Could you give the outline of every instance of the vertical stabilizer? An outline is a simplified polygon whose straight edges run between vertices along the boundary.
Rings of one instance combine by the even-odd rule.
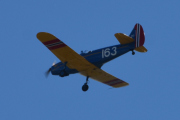
[[[135,47],[137,48],[141,46],[143,46],[143,45],[145,41],[145,36],[144,31],[141,25],[137,23],[134,27],[130,35],[129,36],[135,40]]]

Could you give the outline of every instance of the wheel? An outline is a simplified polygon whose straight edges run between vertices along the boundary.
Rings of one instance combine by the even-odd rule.
[[[135,55],[135,52],[133,50],[132,55]]]
[[[86,83],[82,86],[82,90],[84,91],[87,91],[89,87]]]

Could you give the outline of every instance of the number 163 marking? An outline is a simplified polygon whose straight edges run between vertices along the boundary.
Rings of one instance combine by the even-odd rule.
[[[109,57],[111,54],[113,56],[117,54],[117,48],[116,47],[112,47],[113,52],[110,51],[110,48],[102,49],[102,58],[107,57]]]

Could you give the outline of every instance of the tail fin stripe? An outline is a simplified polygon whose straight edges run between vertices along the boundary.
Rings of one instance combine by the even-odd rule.
[[[141,46],[143,46],[143,45],[145,41],[145,36],[144,31],[142,27],[138,22],[134,27],[129,36],[135,40],[135,45],[134,43],[135,47],[136,48],[137,48]]]
[[[140,24],[138,24],[139,31],[138,38],[138,47],[140,47]]]
[[[141,39],[140,34],[141,34],[140,29],[140,24],[138,24],[139,31],[138,38],[138,47],[140,47],[140,37]]]
[[[136,30],[136,48],[138,45],[138,25],[135,27],[137,27]]]
[[[140,45],[139,46],[140,42],[140,24],[137,24],[136,35],[136,47],[139,47]]]

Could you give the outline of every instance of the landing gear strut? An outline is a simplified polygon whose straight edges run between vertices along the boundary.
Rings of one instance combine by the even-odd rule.
[[[84,85],[83,84],[82,89],[84,92],[88,90],[89,86],[87,85],[89,76],[87,76],[86,80],[86,84],[85,82]]]

